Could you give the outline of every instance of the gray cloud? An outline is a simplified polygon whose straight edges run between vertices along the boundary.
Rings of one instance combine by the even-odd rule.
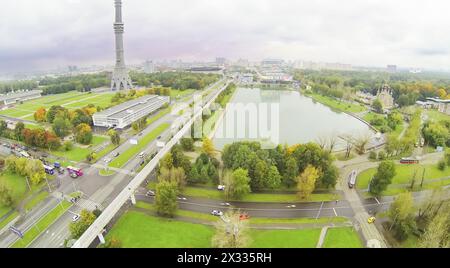
[[[124,6],[126,61],[135,63],[148,59],[164,59],[209,60],[217,56],[255,60],[267,57],[279,57],[320,61],[337,61],[362,65],[376,65],[397,64],[402,66],[444,68],[450,65],[449,51],[445,49],[450,42],[450,21],[446,13],[450,6],[446,0],[423,1],[419,0],[399,0],[395,1],[381,0],[319,0],[315,1],[237,0],[123,0]],[[0,11],[0,72],[41,68],[51,68],[58,65],[102,63],[113,63],[114,49],[112,24],[114,8],[112,0],[17,0],[4,2]]]

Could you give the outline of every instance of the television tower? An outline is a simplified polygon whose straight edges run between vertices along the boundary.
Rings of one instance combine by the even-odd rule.
[[[123,34],[124,32],[124,24],[122,21],[122,0],[115,0],[115,19],[114,28],[115,34],[116,56],[116,63],[114,71],[112,77],[111,86],[111,90],[120,90],[124,89],[126,90],[132,88],[132,83],[125,65],[124,56]]]

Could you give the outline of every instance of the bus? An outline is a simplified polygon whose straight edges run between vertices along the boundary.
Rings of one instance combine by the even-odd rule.
[[[419,160],[418,159],[410,158],[401,158],[400,163],[403,164],[418,164],[419,162]]]
[[[79,168],[74,167],[70,166],[69,167],[68,165],[67,170],[72,178],[76,178],[82,176],[83,174],[82,170]]]
[[[50,175],[53,175],[54,173],[55,168],[54,167],[43,164],[43,168],[44,167],[46,173]]]
[[[355,186],[356,182],[357,171],[355,170],[353,170],[349,175],[348,180],[348,184],[349,188],[353,188]]]

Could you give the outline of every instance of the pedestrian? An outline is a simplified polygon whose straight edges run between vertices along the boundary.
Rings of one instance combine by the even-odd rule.
[[[335,202],[337,206],[338,203],[338,199],[337,198]]]

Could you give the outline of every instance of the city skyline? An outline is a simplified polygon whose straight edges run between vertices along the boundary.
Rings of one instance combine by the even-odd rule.
[[[410,1],[406,4],[383,1],[367,1],[363,3],[350,0],[344,5],[325,0],[312,3],[293,1],[200,1],[172,1],[168,4],[160,1],[125,0],[123,4],[126,27],[125,49],[127,50],[126,61],[133,64],[150,59],[157,61],[165,59],[180,59],[186,61],[209,61],[218,56],[234,59],[243,58],[254,61],[266,58],[300,59],[325,62],[337,62],[368,66],[384,66],[391,64],[400,66],[448,70],[450,65],[450,50],[446,47],[450,39],[445,33],[450,23],[444,19],[448,4],[444,1],[435,1],[431,4],[418,1]],[[5,3],[5,8],[0,11],[0,33],[7,38],[0,44],[0,73],[15,71],[31,71],[70,65],[112,64],[114,59],[114,39],[111,23],[114,16],[113,1],[91,1],[87,3],[75,0],[56,1],[52,0],[34,1],[20,0],[13,3]]]

